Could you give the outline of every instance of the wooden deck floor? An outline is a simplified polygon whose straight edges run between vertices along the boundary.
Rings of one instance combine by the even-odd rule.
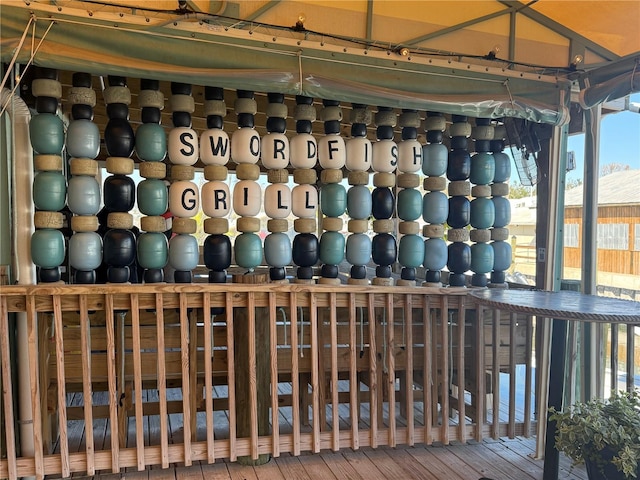
[[[166,470],[154,469],[140,472],[134,471],[117,474],[104,474],[93,477],[73,477],[82,479],[109,480],[121,479],[138,480],[227,480],[259,480],[298,479],[302,480],[387,479],[477,480],[481,479],[504,480],[537,480],[542,478],[543,461],[531,458],[535,445],[534,439],[517,438],[512,440],[486,441],[474,444],[426,447],[422,445],[408,447],[348,450],[338,452],[324,451],[319,454],[306,454],[296,457],[286,454],[272,460],[265,465],[256,467],[244,466],[236,463],[220,462],[211,465],[197,463],[188,468],[177,464]],[[570,461],[562,457],[559,479],[582,480],[587,478],[583,465],[571,468]]]

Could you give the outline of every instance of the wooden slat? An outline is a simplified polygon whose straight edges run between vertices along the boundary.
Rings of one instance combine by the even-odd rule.
[[[635,349],[635,341],[634,326],[631,325],[627,325],[627,338],[626,373],[626,388],[628,392],[634,391],[635,373],[635,361],[634,357]]]
[[[405,350],[407,355],[406,370],[406,389],[405,393],[407,430],[407,434],[406,443],[411,446],[415,444],[414,403],[413,393],[414,381],[413,375],[414,365],[413,321],[413,300],[412,295],[405,295],[405,312],[402,320],[406,326]]]
[[[611,347],[610,352],[610,384],[613,389],[617,390],[619,363],[618,356],[619,358],[619,351],[618,347],[619,341],[619,328],[617,324],[611,324],[610,333],[611,337],[610,342]]]
[[[16,461],[15,431],[14,426],[13,398],[10,351],[9,342],[7,300],[5,296],[0,296],[0,354],[2,366],[3,402],[5,419],[4,419],[6,432],[6,450],[8,466],[8,472],[10,480],[16,480],[18,476]]]
[[[394,315],[393,294],[386,294],[386,323],[385,327],[387,331],[387,374],[389,422],[388,429],[388,436],[389,434],[388,444],[394,448],[396,445],[396,411],[395,370],[395,351],[396,347],[395,342],[394,327]]]
[[[41,480],[44,478],[43,450],[43,428],[40,389],[40,380],[38,356],[37,321],[34,296],[27,296],[26,311],[27,333],[28,337],[29,367],[33,429],[34,456],[36,479]],[[6,302],[4,312],[0,312],[0,318],[5,323]],[[87,431],[87,448],[88,450],[89,438]],[[93,436],[91,436],[91,443],[93,440]],[[2,301],[7,301],[3,297]],[[0,310],[2,310],[2,305],[0,305]],[[91,446],[93,449],[93,442]]]
[[[493,310],[492,315],[492,350],[493,354],[492,381],[492,385],[493,403],[492,407],[493,411],[492,429],[491,430],[492,438],[496,439],[500,436],[499,432],[500,422],[500,392],[499,388],[500,366],[499,360],[498,362],[500,346],[499,330],[500,320],[500,310]]]
[[[55,343],[57,367],[58,412],[59,428],[59,442],[61,465],[61,472],[64,478],[70,476],[69,453],[68,433],[67,428],[66,401],[65,374],[64,369],[64,347],[61,304],[59,296],[53,296],[54,316]]]
[[[91,370],[91,349],[90,326],[86,296],[80,296],[79,300],[80,304],[80,326],[82,339],[81,344],[83,375],[83,397],[84,409],[85,431],[85,449],[87,457],[87,475],[95,475],[93,418],[92,409],[93,405],[92,394],[92,387],[90,374]]]
[[[297,308],[297,297],[294,293],[289,296],[290,314],[290,325],[291,365],[292,391],[292,413],[293,421],[292,428],[293,450],[294,455],[300,455],[301,447],[300,431],[301,427],[300,416],[300,393],[299,374],[298,351],[298,331],[297,327],[298,321]]]
[[[458,391],[458,412],[459,422],[458,435],[459,439],[462,443],[466,443],[466,414],[465,391],[465,353],[464,348],[457,348],[457,363]],[[457,345],[465,345],[466,317],[466,313],[464,297],[460,297],[458,301]]]
[[[477,413],[475,437],[477,441],[482,441],[483,437],[483,427],[485,423],[485,415],[486,409],[485,402],[486,398],[485,369],[485,356],[482,354],[478,354],[476,359],[473,359],[477,362],[476,375],[476,397]],[[477,352],[483,352],[485,343],[485,335],[484,306],[480,304],[476,304],[476,329],[475,333],[476,339],[475,343]]]
[[[337,352],[338,348],[337,329],[336,292],[330,292],[330,304],[329,308],[330,318],[331,357],[331,385],[332,407],[332,450],[337,452],[340,448],[340,427],[338,391],[338,367]]]
[[[255,313],[255,299],[253,291],[248,291],[247,296],[248,324],[248,338],[249,344],[248,348],[249,368],[249,406],[251,423],[250,434],[250,452],[252,460],[258,460],[258,449],[258,401],[256,371],[256,335],[255,328],[256,324]]]
[[[204,342],[204,363],[205,375],[204,379],[205,397],[206,433],[207,451],[207,462],[211,464],[215,462],[215,451],[213,403],[212,366],[212,359],[214,352],[212,342],[212,324],[210,295],[205,293],[203,296],[203,320]]]
[[[531,433],[532,402],[531,397],[533,377],[532,355],[533,347],[533,320],[531,316],[527,315],[525,316],[526,340],[525,348],[527,352],[531,352],[525,357],[525,387],[524,410],[524,437],[530,437]]]
[[[181,345],[182,388],[183,412],[183,423],[184,463],[186,467],[192,465],[191,432],[191,417],[190,366],[189,343],[189,325],[187,296],[181,292],[180,297],[180,323]]]
[[[236,444],[237,438],[237,428],[235,403],[236,399],[235,390],[235,366],[233,361],[227,362],[228,385],[229,413],[229,437],[230,461],[235,462],[237,459],[237,448]],[[228,358],[233,359],[235,354],[234,351],[234,325],[233,318],[234,312],[233,297],[231,292],[227,292],[225,296],[225,307],[227,335],[227,348]]]
[[[441,331],[442,353],[442,360],[441,373],[442,379],[440,384],[442,405],[441,410],[442,419],[441,426],[441,440],[446,446],[449,442],[449,422],[447,417],[449,410],[449,403],[448,386],[450,381],[449,374],[449,310],[448,297],[441,297]]]
[[[509,360],[509,410],[508,433],[509,438],[515,438],[516,404],[516,357],[515,353],[516,349],[516,333],[517,313],[510,313]]]
[[[427,445],[431,445],[433,441],[432,436],[432,428],[433,408],[431,400],[432,396],[432,372],[433,368],[432,363],[432,319],[431,312],[430,297],[426,295],[423,298],[423,307],[422,316],[424,336],[423,349],[423,376],[424,428],[424,440]]]
[[[276,296],[274,292],[269,292],[269,312],[270,352],[270,367],[271,401],[272,446],[272,454],[275,458],[280,456],[279,416],[278,393],[278,365],[277,350],[278,346],[277,335],[277,313]]]
[[[312,440],[312,450],[315,454],[320,451],[320,403],[319,372],[318,366],[319,360],[318,356],[319,352],[318,345],[318,326],[317,295],[311,291],[310,298],[310,307],[309,305],[311,336],[311,360],[312,404],[313,419]]]
[[[198,406],[198,403],[201,392],[198,392],[198,357],[204,357],[205,351],[198,352],[197,344],[198,330],[198,311],[195,309],[189,309],[187,312],[189,323],[189,373],[190,410],[191,414],[188,418],[189,419],[191,435],[191,442],[197,441],[197,419],[196,415]]]
[[[368,305],[369,339],[369,372],[370,414],[370,445],[375,449],[378,445],[378,418],[377,414],[378,408],[377,362],[376,329],[374,295],[372,292],[367,295]]]
[[[133,343],[133,357],[134,373],[135,417],[136,439],[137,467],[139,472],[145,469],[144,448],[144,421],[142,397],[142,379],[140,374],[142,365],[141,358],[140,331],[140,319],[138,303],[138,295],[134,293],[131,296],[131,311]]]
[[[155,311],[157,322],[157,348],[158,352],[157,359],[157,381],[160,424],[160,442],[161,464],[163,469],[169,468],[168,439],[168,420],[167,403],[166,380],[165,345],[164,315],[163,294],[159,291],[155,297]]]
[[[355,294],[350,293],[349,298],[349,380],[350,384],[349,388],[350,396],[350,415],[352,439],[351,440],[351,447],[354,451],[359,449],[359,418],[360,414],[359,403],[359,381],[357,376],[356,343],[356,309]]]
[[[105,313],[107,337],[107,365],[109,392],[110,427],[111,431],[111,469],[113,473],[118,473],[120,469],[120,454],[119,439],[118,416],[118,405],[119,399],[117,387],[116,368],[116,349],[114,308],[113,295],[107,294],[105,297]]]

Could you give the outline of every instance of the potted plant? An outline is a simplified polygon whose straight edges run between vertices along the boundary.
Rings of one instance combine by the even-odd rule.
[[[598,399],[577,403],[564,412],[551,411],[551,419],[557,421],[556,448],[577,463],[584,461],[590,480],[616,480],[640,478],[640,391],[614,393],[608,400]]]

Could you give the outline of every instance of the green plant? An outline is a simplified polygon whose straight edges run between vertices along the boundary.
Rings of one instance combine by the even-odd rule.
[[[607,400],[598,399],[577,403],[564,412],[551,411],[551,419],[557,421],[556,448],[577,463],[583,461],[594,462],[600,472],[604,472],[607,464],[613,463],[626,479],[637,478],[640,470],[640,391],[615,393]]]

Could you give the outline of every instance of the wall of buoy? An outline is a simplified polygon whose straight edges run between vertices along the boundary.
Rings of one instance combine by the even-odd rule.
[[[168,104],[173,122],[168,131],[161,125],[165,99],[157,80],[141,79],[137,100],[141,117],[135,131],[128,115],[132,97],[126,77],[110,76],[102,94],[108,117],[103,139],[92,115],[97,99],[89,73],[75,73],[65,104],[70,107],[68,125],[64,124],[58,111],[63,90],[56,70],[39,68],[31,85],[37,108],[29,125],[35,172],[33,184],[36,229],[31,239],[31,251],[40,283],[60,282],[64,269],[69,283],[190,282],[202,256],[211,283],[225,283],[231,262],[249,271],[266,264],[272,282],[339,284],[345,279],[349,284],[459,286],[504,286],[512,249],[508,240],[510,159],[504,152],[505,128],[496,120],[453,115],[449,124],[444,114],[352,104],[346,119],[339,101],[323,98],[321,107],[311,98],[297,95],[294,111],[289,113],[284,94],[269,93],[266,109],[266,134],[261,137],[256,129],[257,102],[253,91],[237,90],[233,108],[238,128],[229,135],[223,130],[227,109],[222,88],[204,88],[206,127],[199,135],[191,126],[195,103],[190,84],[172,83]],[[106,176],[100,185],[98,160],[102,143],[106,149]],[[206,236],[201,248],[195,236],[199,211],[205,216],[203,225]],[[196,164],[202,167],[205,183],[195,184]],[[322,122],[324,135],[313,135],[313,122]],[[136,156],[141,180],[136,186],[133,177]],[[296,131],[287,135],[287,121],[292,116]],[[231,186],[228,169],[232,166],[238,181]],[[341,136],[341,125],[350,124],[350,136]],[[136,223],[130,211],[136,206],[142,216]],[[369,126],[375,127],[375,141],[366,137]],[[265,226],[258,217],[262,209],[268,218]],[[232,239],[228,233],[233,225],[238,234]],[[266,175],[266,188],[261,188],[261,175]],[[173,219],[168,233],[167,217]]]

